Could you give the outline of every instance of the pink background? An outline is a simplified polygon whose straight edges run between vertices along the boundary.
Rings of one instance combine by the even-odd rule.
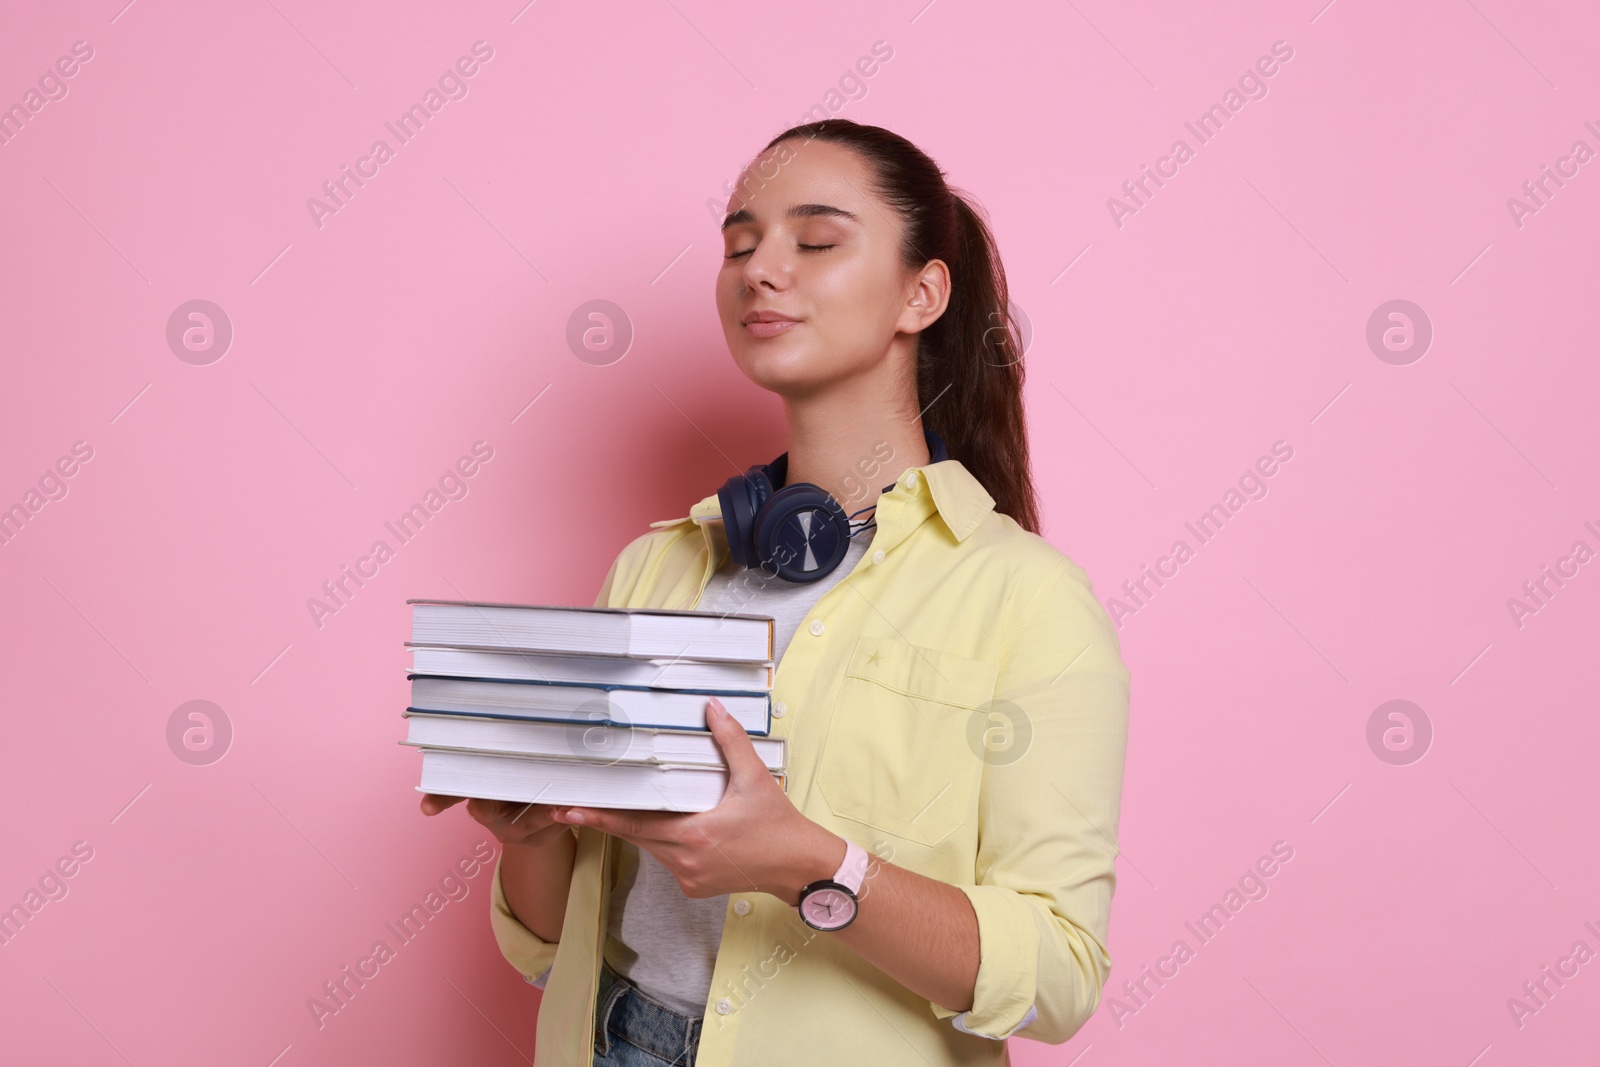
[[[743,163],[814,105],[904,133],[988,208],[1032,336],[1027,397],[1048,538],[1087,569],[1103,602],[1184,538],[1195,553],[1119,630],[1134,683],[1110,982],[1100,1013],[1065,1047],[1013,1041],[1018,1064],[1551,1064],[1594,1060],[1600,962],[1589,962],[1519,1027],[1506,1002],[1600,926],[1594,774],[1600,563],[1589,562],[1520,627],[1506,603],[1581,540],[1600,550],[1594,315],[1600,161],[1591,161],[1519,226],[1506,201],[1600,126],[1599,20],[1591,4],[1486,0],[987,5],[647,3],[14,3],[0,38],[0,105],[19,101],[81,39],[94,54],[0,151],[4,219],[0,508],[20,502],[79,440],[94,454],[0,551],[7,748],[0,906],[16,904],[81,840],[94,853],[0,953],[0,1061],[93,1064],[524,1063],[540,997],[495,951],[483,873],[320,1030],[306,1004],[487,836],[459,810],[429,821],[416,811],[417,754],[401,747],[408,596],[586,604],[624,542],[784,447],[781,408],[732,367],[713,311],[717,208]],[[466,87],[320,228],[305,203],[376,139],[479,39],[494,50]],[[1368,317],[1394,298],[1420,305],[1435,333],[1423,358],[1395,366],[1367,346]],[[1394,698],[1420,706],[1434,732],[1424,759],[1392,765],[1367,744],[1368,718]],[[568,349],[568,316],[595,298],[616,302],[634,328],[632,347],[595,365]],[[195,298],[220,305],[235,334],[221,359],[187,363],[166,342],[168,318]],[[191,699],[220,706],[233,730],[222,760],[191,765],[168,743],[168,720]],[[480,440],[494,454],[409,545],[384,530]],[[1204,146],[1184,129],[1279,40],[1294,54]],[[1294,854],[1209,944],[1186,929],[1281,840]],[[1280,440],[1294,454],[1206,545],[1185,530]],[[382,537],[396,555],[319,628],[306,602]],[[1196,153],[1119,228],[1106,202],[1182,136]],[[1147,999],[1120,991],[1182,938],[1195,955]],[[894,52],[872,75],[827,96],[877,40]]]

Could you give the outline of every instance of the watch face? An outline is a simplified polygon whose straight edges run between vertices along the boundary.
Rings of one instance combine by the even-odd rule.
[[[802,918],[815,928],[826,930],[836,930],[848,925],[856,916],[857,900],[842,888],[823,887],[810,892],[800,901],[799,908]]]

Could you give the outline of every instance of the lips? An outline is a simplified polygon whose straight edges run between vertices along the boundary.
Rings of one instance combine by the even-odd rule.
[[[798,324],[796,320],[782,319],[775,319],[768,321],[751,321],[745,324],[746,330],[753,336],[760,338],[768,338],[775,337],[786,332]]]
[[[761,338],[774,337],[786,332],[794,326],[798,324],[797,320],[772,310],[763,310],[750,313],[743,320],[746,330],[753,336]]]

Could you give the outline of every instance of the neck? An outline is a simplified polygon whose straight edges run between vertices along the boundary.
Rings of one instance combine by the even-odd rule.
[[[883,410],[864,409],[856,396],[849,403],[829,404],[821,397],[787,404],[790,427],[786,484],[812,482],[830,493],[850,515],[875,504],[883,486],[890,485],[909,467],[926,465],[931,460],[919,415],[886,406]]]

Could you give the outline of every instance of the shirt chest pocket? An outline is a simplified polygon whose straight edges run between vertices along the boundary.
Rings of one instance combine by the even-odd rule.
[[[929,846],[943,840],[967,818],[981,763],[983,718],[978,710],[992,699],[998,665],[884,636],[862,636],[851,653],[818,765],[816,785],[832,813]]]

